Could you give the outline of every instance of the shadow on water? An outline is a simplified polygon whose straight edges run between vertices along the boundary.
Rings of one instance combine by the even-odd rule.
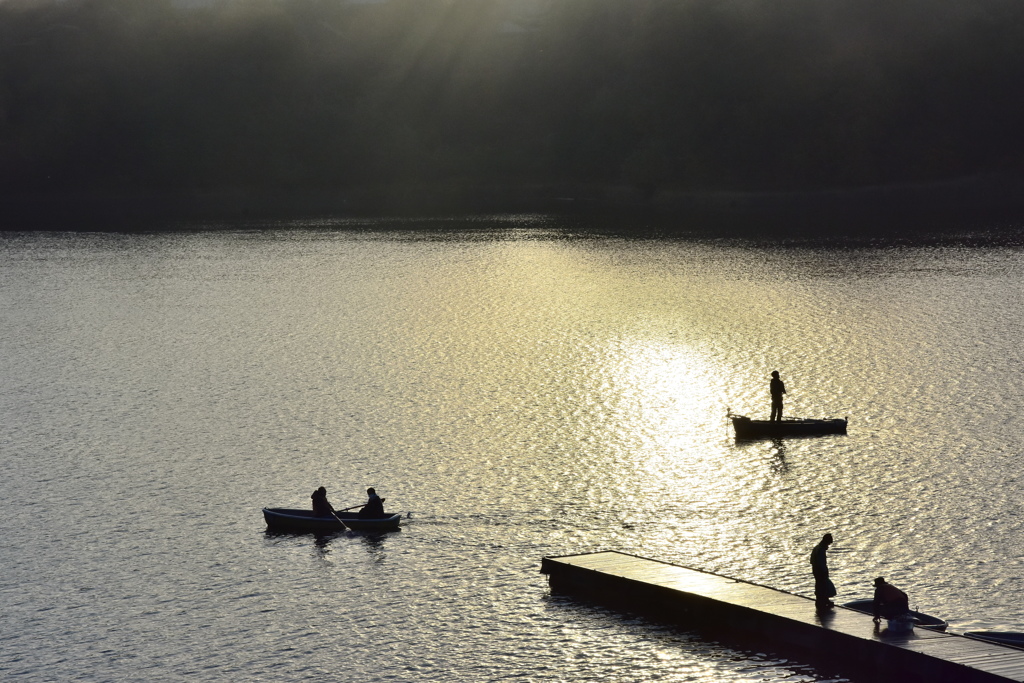
[[[318,534],[311,532],[302,533],[298,532],[279,531],[267,529],[264,533],[264,537],[267,541],[271,542],[308,537],[312,538],[316,554],[325,559],[332,551],[335,545],[341,543],[357,542],[367,553],[374,564],[383,563],[386,559],[385,542],[388,537],[402,530],[396,529],[385,532],[373,532],[348,530],[325,534]]]
[[[770,465],[773,472],[780,474],[786,474],[789,470],[789,466],[786,459],[787,445],[783,439],[772,439],[772,457]]]
[[[631,610],[621,606],[617,609],[608,606],[599,601],[590,599],[585,596],[568,594],[552,591],[543,597],[544,606],[547,611],[558,613],[558,620],[577,623],[580,619],[597,622],[603,626],[619,627],[624,629],[639,628],[650,634],[659,632],[663,635],[671,635],[677,637],[680,643],[692,642],[699,645],[708,642],[697,628],[688,628],[669,619],[660,619],[655,616]]]
[[[766,448],[769,458],[769,467],[774,474],[785,474],[789,472],[790,468],[787,456],[789,446],[784,438],[756,439],[735,439],[735,448],[742,450],[755,449],[760,452]]]
[[[385,545],[386,533],[365,533],[360,535],[361,546],[366,550],[371,560],[375,564],[383,564],[386,559]]]
[[[325,556],[331,552],[332,543],[357,542],[366,551],[372,564],[383,564],[387,558],[386,553],[385,542],[388,536],[398,530],[387,532],[363,532],[351,530],[328,535],[316,535],[314,543],[320,556]]]
[[[330,552],[330,544],[338,537],[344,535],[345,532],[340,532],[333,534],[327,534],[323,535],[317,534],[314,535],[314,546],[325,553]]]
[[[686,621],[684,616],[659,615],[636,611],[627,604],[618,603],[613,607],[581,595],[573,595],[553,591],[544,597],[545,610],[558,613],[558,620],[577,623],[581,620],[594,621],[604,627],[619,628],[629,632],[642,631],[645,637],[662,645],[672,645],[686,651],[699,652],[702,658],[716,659],[723,656],[732,662],[745,661],[749,670],[769,672],[775,676],[785,669],[789,674],[783,673],[784,679],[843,681],[853,683],[864,683],[871,679],[859,677],[858,672],[840,672],[827,655],[819,657],[807,652],[798,660],[777,649],[766,647],[764,642],[744,637],[735,630],[714,628],[709,625]],[[832,615],[820,615],[820,619],[831,619]]]

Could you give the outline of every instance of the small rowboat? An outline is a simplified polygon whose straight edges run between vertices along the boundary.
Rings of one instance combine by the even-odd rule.
[[[1024,633],[1018,632],[992,631],[981,630],[977,631],[967,631],[962,635],[972,638],[1000,644],[1001,645],[1024,649]]]
[[[729,413],[737,439],[750,439],[801,436],[813,436],[831,434],[847,434],[848,418],[832,419],[789,418],[776,421],[762,420],[755,420],[745,416]]]
[[[335,517],[316,517],[310,509],[263,508],[263,514],[269,530],[299,533],[335,533],[348,528],[359,531],[393,531],[399,528],[401,515],[397,513],[380,518],[363,518],[354,512],[336,512],[337,516],[344,521],[344,526]]]
[[[948,626],[948,622],[937,617],[911,610],[909,613],[913,620],[915,625],[924,628],[936,631],[945,631]],[[869,599],[863,599],[845,603],[841,606],[860,612],[867,614],[873,614],[873,600]]]

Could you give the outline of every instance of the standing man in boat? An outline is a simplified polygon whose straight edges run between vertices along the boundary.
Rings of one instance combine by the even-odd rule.
[[[359,513],[360,518],[383,518],[385,515],[383,506],[384,498],[380,498],[376,493],[375,489],[372,487],[367,489],[368,501],[362,508]]]
[[[783,396],[786,392],[785,386],[779,375],[778,370],[771,373],[772,378],[770,382],[771,404],[771,412],[770,421],[781,421],[783,412]]]
[[[880,622],[880,618],[893,619],[906,614],[910,611],[908,595],[891,584],[887,583],[883,577],[879,577],[874,580],[875,589],[873,599],[873,620],[876,624]]]
[[[325,487],[321,486],[311,494],[312,506],[314,516],[319,517],[332,517],[334,514],[334,509],[327,499],[327,492]]]
[[[829,571],[827,563],[827,549],[834,542],[831,533],[826,533],[812,551],[810,557],[810,561],[815,582],[814,590],[816,607],[820,610],[832,609],[835,605],[830,599],[838,592],[829,577]]]

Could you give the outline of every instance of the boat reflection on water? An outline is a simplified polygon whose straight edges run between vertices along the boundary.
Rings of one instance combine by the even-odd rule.
[[[771,470],[777,474],[786,474],[789,470],[789,466],[786,460],[787,445],[783,439],[776,438],[772,440],[772,453]]]
[[[386,559],[386,540],[395,532],[355,531],[350,530],[327,533],[296,532],[266,529],[263,536],[269,542],[278,542],[292,539],[305,545],[300,539],[311,536],[313,541],[312,546],[314,553],[319,559],[326,560],[336,551],[351,547],[356,543],[367,552],[370,564],[377,565],[382,564]]]
[[[752,449],[755,453],[764,454],[763,459],[766,460],[772,473],[778,475],[787,474],[790,470],[790,464],[787,458],[790,448],[785,439],[779,438],[774,438],[770,440],[746,440],[736,439],[734,447],[741,450]]]
[[[367,551],[372,564],[383,564],[387,558],[385,550],[385,542],[386,534],[369,532],[359,534],[359,539],[363,548]]]

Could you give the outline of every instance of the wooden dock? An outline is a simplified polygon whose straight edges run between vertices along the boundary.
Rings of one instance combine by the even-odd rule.
[[[617,552],[609,551],[542,559],[542,572],[548,574],[552,591],[580,594],[598,602],[650,615],[728,640],[750,642],[783,653],[801,654],[815,667],[821,663],[854,674],[861,674],[873,681],[918,681],[930,683],[989,683],[1024,682],[1024,650],[916,627],[909,633],[890,633],[884,623],[876,627],[871,616],[842,607],[819,614],[811,598],[707,572]]]

